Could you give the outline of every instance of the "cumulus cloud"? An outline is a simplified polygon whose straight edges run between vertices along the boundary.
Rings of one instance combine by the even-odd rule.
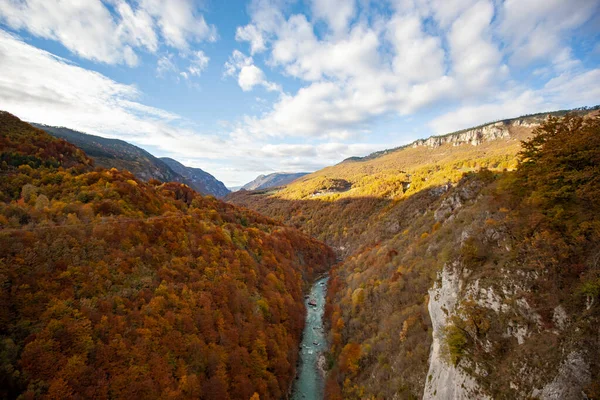
[[[256,26],[251,24],[246,26],[238,27],[236,30],[236,35],[235,37],[237,41],[246,41],[250,43],[250,50],[251,54],[259,53],[266,50],[266,40],[263,35],[263,34]]]
[[[265,171],[296,170],[314,170],[336,162],[360,148],[355,145],[342,145],[333,149],[323,144],[303,144],[298,147],[294,145],[276,144],[235,130],[222,132],[203,132],[191,123],[175,113],[143,104],[139,99],[144,95],[135,86],[119,83],[99,73],[82,68],[50,53],[31,46],[12,34],[0,30],[0,109],[8,111],[27,121],[63,126],[97,135],[122,139],[140,146],[151,147],[156,154],[174,157],[187,165],[201,167],[231,185],[246,183]]]
[[[138,62],[137,49],[153,53],[158,50],[161,40],[167,45],[180,50],[188,50],[190,42],[215,41],[217,36],[215,27],[206,23],[203,16],[197,12],[193,0],[172,0],[168,2],[157,0],[143,0],[134,3],[123,0],[109,0],[110,8],[100,0],[75,1],[39,0],[0,0],[0,21],[15,30],[25,30],[35,36],[60,42],[64,46],[79,57],[109,64],[126,64],[134,67]]]
[[[530,0],[509,0],[502,3],[498,12],[500,21],[498,29],[499,33],[506,41],[511,63],[521,67],[535,61],[551,60],[555,62],[562,69],[568,68],[573,63],[565,63],[565,56],[572,62],[568,40],[570,31],[581,26],[599,12],[600,2],[593,0],[548,0],[544,1]]]
[[[585,25],[598,10],[599,0],[576,0],[576,10],[569,12],[572,3],[561,0],[540,1],[448,0],[391,0],[391,13],[379,12],[367,2],[344,1],[310,0],[311,14],[289,14],[285,2],[273,0],[254,0],[250,8],[251,20],[249,24],[238,28],[236,39],[249,42],[251,53],[265,52],[268,66],[276,71],[305,82],[296,92],[283,95],[273,105],[271,110],[257,117],[246,117],[244,129],[253,135],[337,138],[349,138],[368,131],[371,121],[386,114],[409,115],[443,104],[456,110],[431,125],[438,131],[440,121],[460,121],[464,123],[494,114],[509,115],[528,109],[526,102],[528,90],[516,81],[512,70],[536,60],[547,60],[556,71],[575,70],[580,66],[569,43],[570,32]],[[551,91],[532,91],[536,104],[563,104],[551,98]],[[551,79],[556,75],[550,70],[535,75],[538,79]],[[512,103],[501,98],[507,93],[517,96],[519,100]],[[318,25],[323,22],[329,30],[319,35]],[[464,117],[469,112],[480,113],[476,118]],[[598,33],[598,27],[590,27],[594,32]],[[578,70],[574,76],[586,72]]]
[[[344,33],[346,30],[350,21],[354,15],[355,11],[355,0],[312,0],[311,3],[313,14],[317,19],[321,19],[325,21],[333,33],[337,35]]]
[[[269,91],[281,91],[281,86],[267,80],[263,71],[254,64],[252,57],[246,56],[236,49],[225,64],[225,76],[234,76],[237,74],[238,83],[243,91],[250,91],[257,86],[262,86]]]

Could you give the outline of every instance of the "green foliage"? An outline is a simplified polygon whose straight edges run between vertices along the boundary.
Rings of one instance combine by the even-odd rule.
[[[465,331],[453,324],[449,324],[444,327],[443,337],[443,341],[446,347],[447,351],[447,356],[452,365],[457,365],[461,358],[464,354],[467,348],[468,339]]]

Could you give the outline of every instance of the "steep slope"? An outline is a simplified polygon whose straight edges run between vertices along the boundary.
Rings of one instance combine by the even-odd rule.
[[[113,168],[130,172],[140,179],[147,181],[151,179],[156,179],[162,182],[179,182],[184,183],[201,193],[221,197],[226,196],[229,192],[222,183],[209,174],[199,169],[186,167],[174,160],[166,158],[161,159],[140,148],[122,140],[105,138],[76,131],[62,127],[55,127],[38,124],[31,124],[36,127],[44,130],[51,135],[65,140],[81,149],[94,160],[95,165],[108,169]]]
[[[230,193],[223,183],[210,174],[198,168],[187,167],[172,158],[161,157],[160,159],[172,169],[176,173],[184,178],[183,182],[198,192],[205,194],[210,194],[219,198],[224,197]]]
[[[569,113],[575,113],[580,115],[584,115],[600,108],[600,106],[593,107],[583,107],[578,109],[568,110],[563,110],[527,115],[516,118],[503,120],[484,124],[479,126],[458,131],[438,136],[432,136],[426,139],[419,139],[407,145],[381,151],[375,152],[365,157],[352,157],[344,161],[363,161],[370,160],[410,147],[424,146],[435,147],[449,143],[455,146],[466,143],[474,145],[478,145],[483,142],[507,137],[511,135],[511,127],[523,127],[527,128],[536,127],[545,120],[548,116],[561,117]]]
[[[163,162],[148,152],[140,148],[122,140],[105,138],[76,131],[62,127],[55,127],[38,124],[32,124],[32,126],[42,129],[51,135],[65,140],[81,149],[90,157],[94,160],[95,165],[108,169],[112,168],[116,168],[120,170],[126,170],[130,172],[140,179],[147,181],[151,179],[156,179],[162,182],[166,182],[177,181],[179,178],[177,174]]]
[[[259,215],[198,194],[182,183],[145,183],[126,171],[93,169],[84,153],[69,143],[54,138],[4,112],[0,116],[1,169],[0,174],[0,398],[144,398],[248,399],[256,394],[262,399],[278,399],[284,396],[296,371],[297,351],[304,320],[303,289],[308,281],[329,268],[334,256],[326,246],[298,232]]]
[[[467,130],[456,134],[455,139],[420,141],[412,146],[361,160],[350,160],[305,177],[283,189],[231,194],[231,201],[249,207],[293,225],[335,247],[342,260],[331,273],[327,314],[330,324],[328,399],[445,398],[581,398],[582,390],[590,398],[598,398],[599,351],[597,322],[599,317],[598,208],[598,119],[591,120],[591,113],[585,120],[569,117],[565,122],[547,121],[532,143],[540,143],[539,135],[553,138],[539,170],[533,171],[519,164],[520,141],[532,136],[533,126],[528,121],[503,125],[508,133],[491,133],[486,142],[484,133],[497,128]],[[561,154],[557,161],[548,161],[547,154]],[[520,158],[526,162],[532,156],[522,153]]]
[[[348,256],[362,247],[376,242],[387,234],[396,230],[397,222],[382,223],[389,211],[404,200],[428,188],[438,187],[459,181],[464,173],[485,168],[501,171],[513,169],[517,166],[516,155],[520,148],[520,141],[525,139],[531,134],[534,124],[532,120],[518,119],[503,126],[501,134],[494,134],[474,145],[468,142],[481,128],[460,132],[453,140],[437,143],[431,140],[418,141],[401,149],[358,160],[349,160],[305,176],[283,188],[249,192],[235,192],[228,197],[228,201],[245,206],[301,229],[333,246],[342,257]]]
[[[241,187],[241,189],[248,190],[255,190],[264,189],[286,185],[308,174],[308,173],[301,172],[299,173],[274,173],[266,175],[261,175],[252,181]]]

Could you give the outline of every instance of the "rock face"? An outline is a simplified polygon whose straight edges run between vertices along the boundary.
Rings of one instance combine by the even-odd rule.
[[[303,172],[297,173],[274,173],[266,175],[261,175],[251,182],[248,183],[240,188],[246,190],[254,190],[265,189],[273,187],[282,186],[287,184],[291,182],[308,174],[309,173]]]
[[[455,146],[463,144],[469,144],[475,146],[479,145],[484,142],[493,140],[510,138],[510,126],[521,127],[525,127],[530,128],[539,125],[539,123],[522,119],[507,121],[502,121],[471,129],[441,136],[433,136],[427,139],[421,139],[412,143],[410,147],[426,146],[434,148],[446,144],[451,144]]]
[[[553,381],[548,384],[542,389],[533,391],[533,397],[544,400],[579,399],[584,398],[581,388],[588,384],[590,380],[590,374],[589,367],[587,363],[580,352],[571,352],[561,365],[557,374]]]
[[[164,157],[166,158],[159,158],[170,167],[170,168],[185,179],[181,180],[181,181],[201,193],[211,195],[220,198],[225,196],[230,193],[230,192],[221,181],[217,180],[215,177],[199,168],[188,167],[173,159]]]
[[[495,282],[496,290],[479,278],[473,279],[474,272],[464,268],[458,261],[450,265],[445,265],[429,294],[428,309],[434,331],[423,398],[447,400],[462,399],[490,399],[495,397],[486,388],[482,384],[490,372],[489,367],[499,361],[493,358],[498,341],[516,341],[511,350],[515,354],[513,364],[517,368],[503,378],[510,378],[510,391],[503,393],[514,398],[536,398],[542,400],[573,400],[585,398],[584,390],[591,382],[590,362],[586,360],[585,348],[573,343],[560,350],[556,349],[555,367],[537,365],[526,355],[532,345],[541,340],[551,340],[555,337],[562,337],[572,331],[570,319],[561,304],[553,310],[553,327],[549,328],[521,295],[529,290],[536,275],[519,271],[501,271],[503,278]],[[488,356],[475,360],[468,355],[460,358],[455,366],[450,360],[445,335],[447,327],[452,324],[451,318],[467,318],[463,305],[468,302],[494,316],[496,320],[507,321],[506,325],[498,324],[505,331],[496,337],[489,333],[477,339],[480,347]],[[523,354],[518,354],[520,348]]]
[[[471,273],[460,266],[456,261],[453,265],[446,265],[439,274],[438,280],[429,292],[429,300],[428,309],[433,329],[433,340],[429,360],[429,367],[422,399],[454,400],[459,399],[488,399],[493,398],[479,382],[487,376],[486,367],[467,357],[461,358],[455,366],[451,363],[445,343],[445,329],[450,323],[450,317],[465,317],[459,305],[466,300],[474,301],[476,306],[494,313],[500,320],[514,314],[522,316],[529,322],[523,324],[509,322],[502,338],[516,338],[518,349],[537,340],[535,337],[546,330],[541,321],[541,317],[535,313],[524,299],[515,300],[515,295],[523,290],[526,286],[515,282],[528,282],[531,278],[519,273],[511,281],[510,274],[506,271],[506,280],[498,293],[491,287],[484,287],[479,280],[468,279]],[[539,386],[541,370],[529,366],[526,358],[516,361],[520,367],[519,373],[511,377],[510,395],[516,398],[537,398],[541,400],[578,399],[585,398],[582,391],[591,381],[590,365],[582,350],[573,350],[563,358],[558,367],[543,372],[553,374],[548,378],[544,378],[545,384]],[[563,307],[559,305],[554,311],[555,330],[550,334],[558,336],[568,327],[569,319]],[[487,352],[495,345],[494,340],[489,336],[481,342],[481,347]],[[490,353],[488,361],[493,362],[493,357]]]
[[[526,117],[496,122],[469,129],[443,135],[439,136],[432,136],[426,139],[419,139],[407,145],[376,152],[364,157],[350,157],[341,162],[359,162],[374,159],[399,150],[410,147],[415,148],[421,146],[436,148],[445,144],[451,144],[454,146],[465,144],[476,146],[488,141],[500,139],[509,139],[511,136],[511,128],[534,128],[538,126],[542,123],[546,115],[538,115],[540,116]]]
[[[448,359],[444,356],[442,343],[444,334],[444,328],[447,324],[448,316],[453,313],[460,293],[461,280],[458,274],[452,266],[446,266],[440,274],[439,281],[429,292],[430,299],[428,307],[433,329],[433,340],[429,362],[429,368],[423,399],[457,400],[478,398],[485,399],[490,398],[482,393],[474,379],[463,371],[450,363]]]

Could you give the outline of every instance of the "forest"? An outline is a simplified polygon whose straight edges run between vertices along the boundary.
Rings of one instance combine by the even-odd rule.
[[[298,228],[330,244],[344,260],[332,268],[326,313],[329,329],[327,399],[362,399],[421,398],[426,385],[433,330],[428,308],[430,289],[439,283],[439,273],[446,268],[457,271],[465,288],[444,332],[443,345],[446,362],[472,375],[483,392],[493,398],[520,398],[552,381],[566,355],[581,352],[583,361],[589,365],[589,380],[582,388],[587,398],[600,399],[600,349],[595,341],[600,318],[600,118],[596,114],[550,117],[532,132],[519,134],[520,141],[499,141],[476,148],[443,146],[435,150],[409,148],[362,162],[343,163],[302,179],[306,180],[276,191],[235,194],[231,199]],[[316,198],[309,193],[320,188],[326,180],[344,179],[352,183],[352,189]],[[490,304],[478,297],[482,293],[495,296]],[[388,182],[396,188],[393,196],[383,185]],[[410,179],[411,187],[400,185]],[[500,306],[488,306],[499,300]]]
[[[130,172],[97,168],[83,152],[63,140],[56,139],[7,113],[0,112],[0,397],[30,399],[175,399],[194,398],[217,399],[278,399],[286,395],[296,371],[297,351],[305,316],[303,301],[304,288],[318,275],[327,271],[336,259],[330,248],[296,230],[259,214],[198,194],[184,184],[137,180]]]

